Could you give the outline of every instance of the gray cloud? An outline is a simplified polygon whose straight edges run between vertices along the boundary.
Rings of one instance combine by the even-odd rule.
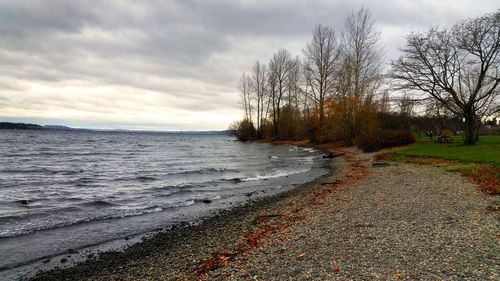
[[[140,0],[82,1],[52,0],[27,1],[0,0],[0,119],[53,120],[83,126],[88,125],[145,127],[149,124],[156,128],[170,128],[179,124],[206,129],[214,128],[221,129],[227,127],[230,117],[239,115],[236,84],[240,73],[248,70],[256,59],[266,61],[277,48],[284,47],[299,55],[314,25],[318,23],[332,25],[340,34],[345,16],[351,11],[364,6],[370,9],[377,20],[388,57],[394,57],[404,35],[411,30],[422,30],[431,24],[448,25],[462,18],[479,15],[497,8],[496,1],[396,1],[328,0],[300,1],[208,1],[202,0],[166,1]],[[214,117],[199,121],[197,112],[203,112]]]

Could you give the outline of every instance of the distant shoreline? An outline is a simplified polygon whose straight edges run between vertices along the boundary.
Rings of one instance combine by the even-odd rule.
[[[167,131],[145,130],[121,129],[104,129],[82,128],[76,128],[60,125],[43,125],[27,123],[0,122],[0,130],[39,130],[62,131],[69,131],[96,132],[114,132],[121,133],[119,132],[128,133],[145,133],[184,134],[188,135],[192,134],[203,135],[229,135],[229,130],[216,130],[194,131]]]

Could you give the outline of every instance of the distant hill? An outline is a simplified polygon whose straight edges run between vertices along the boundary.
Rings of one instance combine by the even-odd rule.
[[[48,130],[71,131],[92,131],[111,132],[134,133],[170,133],[175,134],[198,135],[229,135],[229,130],[213,131],[149,131],[147,130],[141,131],[122,129],[90,129],[72,128],[67,126],[57,125],[43,125],[24,123],[0,122],[0,129],[21,130]]]
[[[184,134],[188,134],[205,135],[228,135],[229,133],[229,131],[227,130],[222,130],[220,131],[187,131],[179,132],[177,133]]]
[[[0,129],[22,130],[86,130],[84,129],[77,129],[65,126],[59,125],[42,125],[26,123],[20,123],[4,122],[0,122]]]
[[[0,122],[0,129],[5,129],[24,130],[43,130],[44,128],[43,126],[35,124],[23,123],[16,123],[4,122]]]
[[[55,130],[75,130],[75,129],[70,127],[59,125],[44,125],[43,127],[44,129]]]

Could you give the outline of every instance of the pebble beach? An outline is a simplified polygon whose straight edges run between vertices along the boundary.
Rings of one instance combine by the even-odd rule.
[[[126,251],[105,253],[74,266],[38,274],[33,280],[496,280],[500,279],[499,216],[499,196],[487,196],[478,191],[476,186],[456,174],[444,173],[430,167],[404,163],[375,163],[372,154],[365,154],[352,150],[345,150],[346,155],[326,162],[330,169],[329,174],[284,194],[264,199],[225,213],[195,226],[181,227],[156,235],[130,247]]]

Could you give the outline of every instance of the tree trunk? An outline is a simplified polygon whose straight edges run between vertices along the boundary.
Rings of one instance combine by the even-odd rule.
[[[474,145],[476,141],[476,139],[477,125],[475,121],[474,114],[469,114],[465,116],[465,133],[464,144],[469,145]]]
[[[481,126],[481,122],[479,121],[476,122],[475,138],[476,142],[479,141],[479,131]]]

